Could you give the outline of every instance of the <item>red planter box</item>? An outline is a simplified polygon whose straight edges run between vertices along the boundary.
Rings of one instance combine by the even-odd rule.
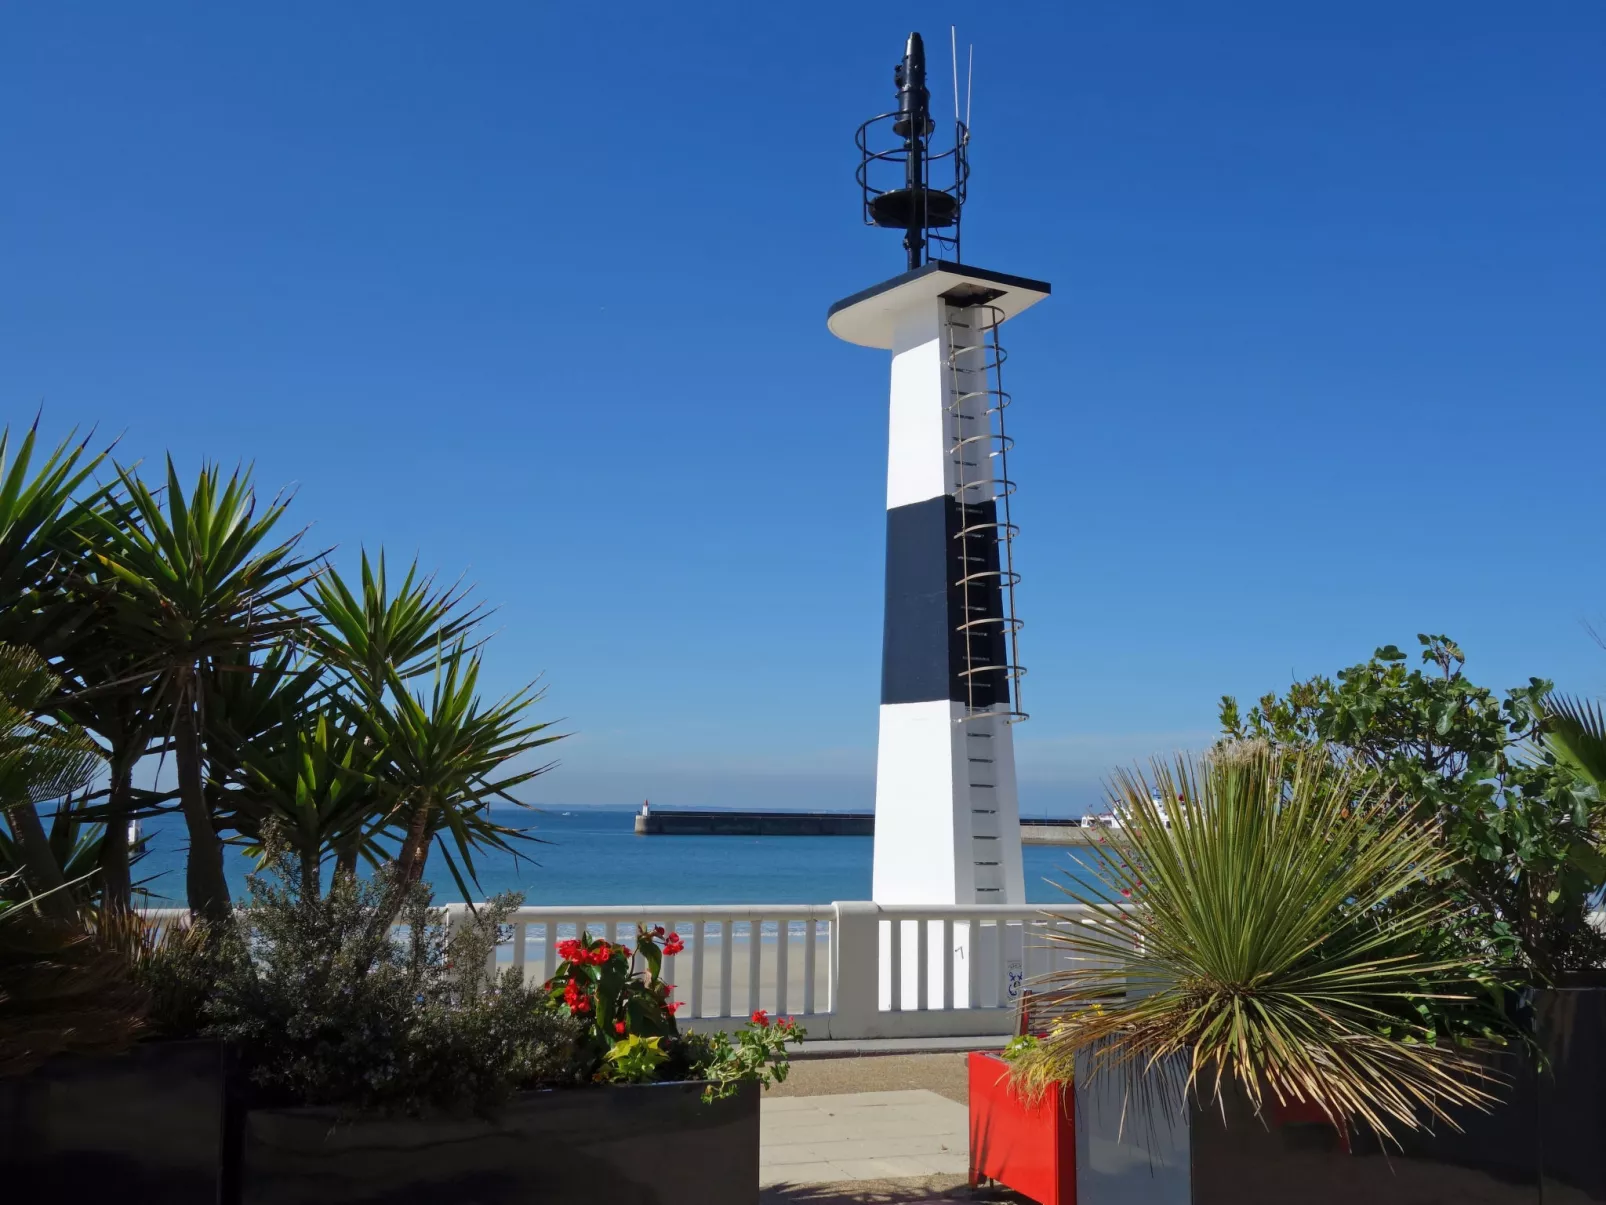
[[[983,1178],[991,1179],[1044,1205],[1076,1205],[1074,1092],[1069,1084],[1057,1084],[1038,1102],[1028,1104],[1010,1085],[1008,1064],[994,1054],[973,1051],[968,1057],[970,1180],[973,1187]]]

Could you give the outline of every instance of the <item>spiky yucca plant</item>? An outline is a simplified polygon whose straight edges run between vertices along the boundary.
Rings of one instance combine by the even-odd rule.
[[[139,1030],[145,1010],[145,996],[131,980],[128,963],[117,951],[107,948],[81,926],[64,923],[40,912],[38,896],[25,902],[0,904],[0,1078],[24,1074],[55,1054],[69,1052],[111,1052],[127,1048]]]
[[[1432,931],[1447,907],[1419,887],[1449,864],[1432,832],[1367,794],[1319,750],[1293,757],[1258,744],[1153,767],[1152,782],[1136,772],[1118,775],[1111,794],[1130,843],[1095,846],[1104,886],[1076,899],[1096,914],[1070,918],[1053,937],[1082,961],[1042,984],[1053,1003],[1051,1033],[1019,1063],[1019,1074],[1028,1087],[1071,1077],[1077,1052],[1086,1052],[1092,1074],[1124,1072],[1141,1085],[1147,1072],[1181,1059],[1190,1092],[1220,1108],[1224,1084],[1236,1080],[1258,1112],[1266,1098],[1316,1105],[1341,1128],[1360,1122],[1386,1137],[1431,1115],[1447,1120],[1452,1106],[1487,1106],[1478,1065],[1463,1046],[1441,1040],[1429,1018],[1476,996],[1477,967],[1433,953]]]

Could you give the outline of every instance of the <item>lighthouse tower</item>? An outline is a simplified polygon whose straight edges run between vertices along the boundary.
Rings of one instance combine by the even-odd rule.
[[[894,74],[899,107],[859,127],[860,180],[866,224],[903,231],[908,271],[837,302],[829,311],[828,329],[847,342],[891,352],[885,616],[875,811],[873,898],[880,904],[1021,904],[1024,893],[1012,726],[1022,719],[1014,592],[1017,584],[1005,414],[1000,326],[1049,294],[1049,284],[960,263],[960,223],[968,179],[968,130],[956,111],[952,140],[935,147],[922,39],[912,33]]]

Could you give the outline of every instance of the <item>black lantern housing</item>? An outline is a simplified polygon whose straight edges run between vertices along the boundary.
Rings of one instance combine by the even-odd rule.
[[[968,176],[968,127],[955,115],[952,144],[943,149],[934,149],[931,141],[937,125],[931,117],[925,51],[920,33],[910,33],[902,61],[893,70],[899,108],[869,119],[858,128],[856,139],[862,158],[856,175],[862,195],[865,224],[903,230],[909,269],[915,269],[932,259],[960,262],[960,224]]]

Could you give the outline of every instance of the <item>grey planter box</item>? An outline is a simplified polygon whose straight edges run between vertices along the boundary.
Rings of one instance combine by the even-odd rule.
[[[1317,1205],[1540,1205],[1539,1080],[1526,1054],[1497,1057],[1492,1070],[1509,1080],[1499,1092],[1503,1100],[1489,1112],[1457,1111],[1458,1131],[1439,1122],[1432,1133],[1420,1131],[1399,1133],[1400,1148],[1386,1148],[1368,1134],[1351,1134],[1349,1148],[1336,1130],[1322,1119],[1265,1123],[1253,1115],[1246,1097],[1235,1087],[1226,1093],[1226,1111],[1194,1104],[1190,1113],[1192,1205],[1265,1205],[1291,1201]]]
[[[339,1121],[336,1109],[250,1109],[243,1118],[241,1205],[517,1205],[584,1200],[620,1205],[757,1205],[759,1168],[759,1085],[745,1083],[731,1099],[703,1104],[701,1083],[602,1086],[521,1093],[492,1119],[403,1118]]]
[[[225,1046],[213,1041],[147,1042],[119,1055],[71,1055],[55,1058],[27,1075],[0,1080],[0,1182],[5,1200],[51,1202],[105,1200],[127,1205],[213,1205],[228,1198],[225,1177],[225,1097],[229,1071]]]

